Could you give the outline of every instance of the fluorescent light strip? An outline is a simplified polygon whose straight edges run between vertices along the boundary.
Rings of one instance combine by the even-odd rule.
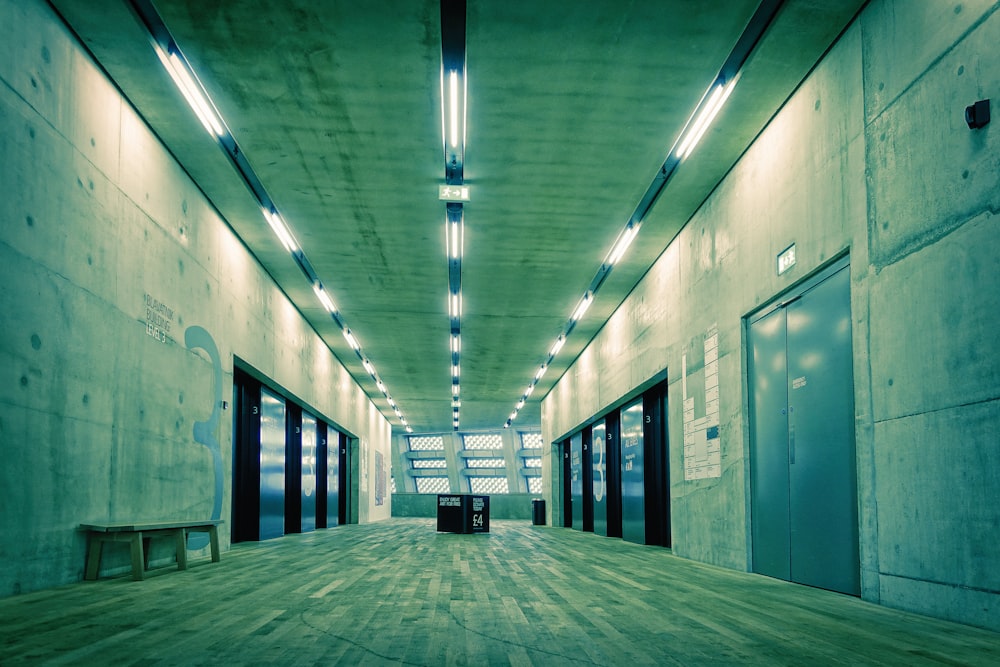
[[[677,151],[677,157],[682,160],[690,155],[730,95],[735,85],[735,79],[724,85],[719,84],[710,95],[706,104],[685,137]]]
[[[358,342],[350,329],[345,328],[343,331],[343,335],[346,340],[353,350],[357,351],[361,348]]]
[[[455,318],[459,318],[461,314],[462,301],[461,294],[451,293],[449,301],[449,312],[451,317]]]
[[[458,75],[457,71],[453,70],[449,73],[449,95],[450,141],[452,148],[458,148]]]
[[[460,219],[452,222],[448,223],[449,229],[448,239],[449,255],[452,259],[461,259],[463,248],[463,240],[462,227]]]
[[[295,256],[296,261],[307,277],[317,297],[339,326],[348,343],[362,359],[365,369],[373,379],[381,392],[388,398],[386,387],[378,377],[371,362],[362,355],[360,345],[337,312],[333,300],[312,269],[288,227],[274,208],[259,178],[247,164],[236,159],[233,151],[239,148],[235,138],[229,132],[204,88],[174,42],[161,18],[152,3],[145,0],[131,0],[130,3],[149,32],[154,51],[174,83],[209,134],[221,139],[226,138],[226,144],[219,142],[231,163],[241,176],[260,206],[265,219],[285,249]],[[396,405],[391,403],[408,432],[412,432]],[[235,149],[229,146],[230,141]]]
[[[326,291],[321,283],[314,283],[313,289],[321,303],[330,314],[336,312],[336,308],[329,295]]]
[[[209,102],[196,82],[192,74],[176,53],[166,53],[159,44],[155,44],[154,48],[164,67],[208,133],[220,138],[226,134],[221,122],[212,110]]]
[[[618,263],[636,236],[641,223],[631,223],[625,227],[623,231],[619,236],[609,256],[608,265],[613,266]]]
[[[452,353],[457,354],[460,352],[461,345],[460,334],[453,334],[451,337],[451,349]]]
[[[556,356],[563,346],[566,340],[565,335],[560,335],[551,349],[549,354],[551,358],[552,357]]]
[[[573,321],[579,321],[591,305],[593,298],[592,294],[588,291],[584,296],[579,304],[572,317]]]
[[[299,250],[298,246],[284,222],[278,214],[274,210],[263,209],[264,216],[269,225],[287,251],[291,253],[295,253]]]

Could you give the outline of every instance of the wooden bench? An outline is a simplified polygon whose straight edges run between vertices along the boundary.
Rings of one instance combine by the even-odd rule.
[[[220,552],[217,528],[221,520],[195,521],[137,523],[81,524],[80,529],[87,531],[88,545],[85,580],[96,580],[98,576],[103,542],[126,542],[130,544],[133,580],[140,581],[144,579],[144,573],[148,566],[148,554],[145,542],[153,537],[174,536],[178,569],[183,570],[187,568],[187,533],[192,532],[208,532],[211,549],[211,561],[220,562]]]

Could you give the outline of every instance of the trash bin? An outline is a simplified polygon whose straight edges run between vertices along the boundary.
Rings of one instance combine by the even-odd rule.
[[[545,501],[542,499],[532,499],[532,521],[533,525],[546,525],[545,508]]]

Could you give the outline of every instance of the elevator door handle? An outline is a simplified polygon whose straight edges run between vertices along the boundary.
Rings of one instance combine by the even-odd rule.
[[[795,429],[794,425],[789,425],[789,464],[795,464]]]

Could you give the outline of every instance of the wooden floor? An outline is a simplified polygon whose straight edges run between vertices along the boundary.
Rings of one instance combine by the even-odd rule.
[[[662,665],[780,664],[785,665],[1000,665],[1000,634],[882,608],[854,598],[683,560],[660,548],[639,546],[560,528],[535,527],[523,522],[494,522],[488,535],[437,534],[434,522],[424,519],[396,519],[378,524],[346,526],[258,543],[236,545],[217,562],[193,561],[187,572],[165,567],[138,583],[126,575],[0,600],[0,665],[36,664],[165,665]]]

